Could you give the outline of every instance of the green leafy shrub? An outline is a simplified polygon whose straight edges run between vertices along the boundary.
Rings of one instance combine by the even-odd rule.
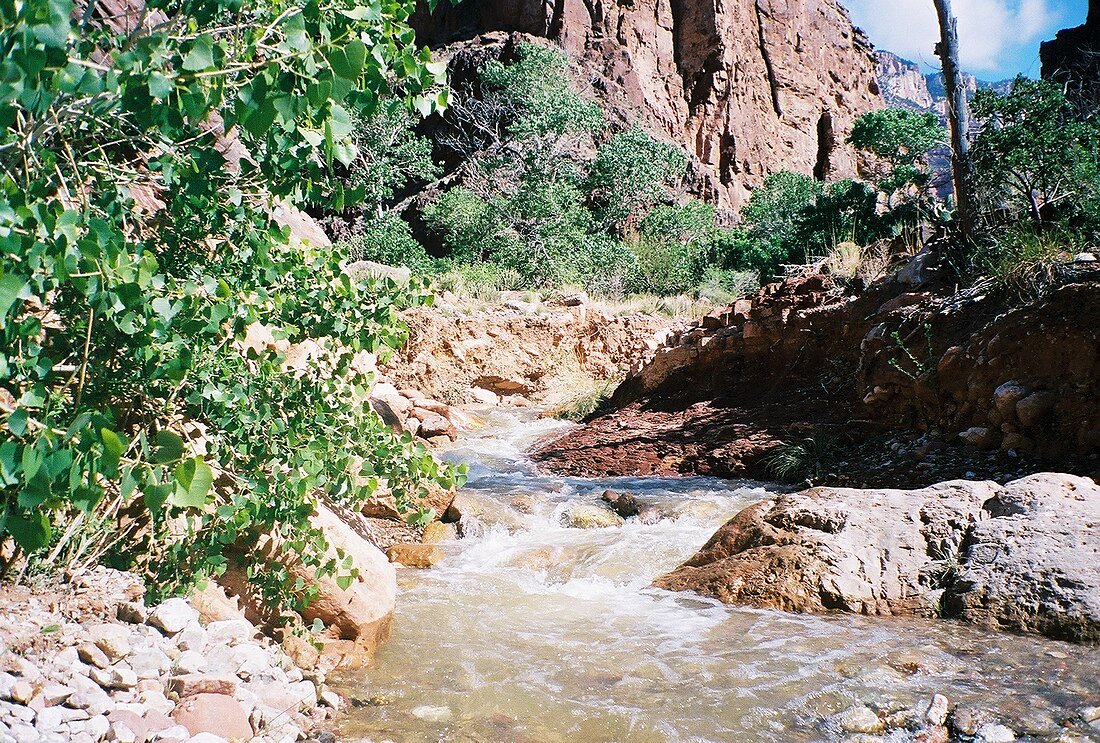
[[[779,443],[767,456],[764,461],[766,471],[784,482],[794,483],[802,480],[821,476],[834,461],[838,452],[838,443],[835,438],[826,433],[819,431],[795,443]]]
[[[596,157],[589,169],[587,189],[598,206],[597,213],[606,225],[614,229],[643,217],[660,201],[668,196],[670,187],[684,175],[687,162],[683,152],[671,145],[656,139],[637,126],[613,136],[598,149]]]
[[[116,33],[91,4],[83,19],[66,0],[34,1],[0,7],[0,166],[0,571],[22,554],[45,564],[62,553],[144,570],[154,596],[175,592],[222,570],[267,534],[276,534],[289,553],[327,575],[347,568],[324,558],[324,537],[308,523],[318,496],[357,506],[385,482],[409,508],[426,483],[452,484],[457,477],[409,438],[390,433],[361,401],[371,377],[363,353],[384,354],[404,339],[398,308],[427,300],[423,292],[379,284],[360,285],[341,272],[341,250],[293,244],[270,216],[283,200],[342,208],[363,193],[335,178],[337,162],[348,167],[357,157],[353,121],[394,79],[417,106],[432,108],[440,69],[410,43],[411,2],[388,3],[383,12],[345,0],[330,4],[200,2],[186,6],[186,22],[144,23]],[[249,574],[276,607],[308,600],[308,587],[293,582],[279,559],[251,564]],[[233,148],[218,148],[218,120],[240,135]],[[237,149],[249,155],[228,163],[222,152]]]
[[[873,177],[876,187],[886,196],[889,208],[893,211],[905,206],[914,207],[926,197],[932,174],[927,158],[933,149],[946,143],[948,135],[933,112],[920,113],[900,108],[889,108],[862,114],[855,122],[847,142],[862,150],[871,153],[878,158]],[[911,219],[916,214],[910,208],[904,216]]]
[[[972,146],[971,156],[982,200],[987,209],[1006,209],[1029,220],[1039,230],[1059,220],[1084,220],[1084,227],[1093,232],[1100,228],[1095,220],[1100,192],[1100,127],[1094,118],[1082,120],[1058,84],[1019,77],[1013,84],[1011,91],[1004,95],[988,90],[979,90],[972,103],[973,114],[982,127]]]

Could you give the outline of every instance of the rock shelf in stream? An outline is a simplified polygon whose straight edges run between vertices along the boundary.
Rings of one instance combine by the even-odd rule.
[[[1054,638],[1089,643],[1100,643],[1100,488],[1090,479],[1058,474],[1036,474],[1001,487],[992,482],[953,481],[914,491],[816,488],[789,495],[779,495],[750,506],[724,525],[694,557],[654,582],[658,588],[693,591],[729,603],[799,612],[843,611],[877,615],[946,616],[1000,629],[1039,633]]]

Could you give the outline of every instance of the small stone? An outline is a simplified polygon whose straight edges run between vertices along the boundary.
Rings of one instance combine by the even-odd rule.
[[[601,496],[601,500],[608,504],[618,515],[625,519],[639,514],[641,509],[640,505],[636,497],[629,493],[621,493],[611,490],[605,490]]]
[[[94,627],[89,630],[89,635],[97,648],[103,652],[112,663],[127,657],[131,652],[131,648],[128,631],[120,625],[114,624],[105,624]]]
[[[452,541],[458,538],[457,529],[454,524],[445,523],[438,521],[434,521],[425,526],[421,541],[424,544],[436,544],[446,541]]]
[[[91,715],[101,715],[113,710],[114,704],[111,698],[107,693],[97,686],[94,690],[79,690],[68,699],[66,704],[71,707],[85,710]]]
[[[311,670],[316,667],[320,659],[320,651],[307,639],[288,631],[284,634],[282,649],[297,667]]]
[[[133,653],[128,659],[128,663],[135,671],[139,679],[155,679],[169,672],[172,667],[172,660],[164,653],[155,647]]]
[[[174,677],[169,683],[169,689],[177,694],[180,699],[202,693],[221,694],[232,696],[235,694],[239,682],[236,677],[225,675],[199,674],[188,674]]]
[[[204,732],[191,737],[189,743],[228,743],[226,739],[212,733]]]
[[[176,672],[181,675],[186,674],[198,674],[204,672],[207,667],[207,660],[204,655],[195,651],[189,650],[182,653],[175,661],[173,666]]]
[[[20,679],[11,686],[10,693],[10,700],[16,703],[25,705],[29,703],[34,696],[34,687],[26,680]]]
[[[173,598],[167,600],[152,610],[148,616],[147,623],[170,637],[190,626],[198,624],[199,614],[183,598]]]
[[[1081,709],[1080,714],[1085,723],[1091,723],[1096,721],[1100,721],[1100,706],[1092,706]]]
[[[193,739],[187,728],[181,725],[175,725],[162,731],[157,734],[157,741],[167,743],[185,743]]]
[[[139,682],[136,673],[131,669],[123,667],[114,667],[107,669],[92,668],[88,675],[104,689],[125,690],[133,688]]]
[[[94,644],[90,642],[81,643],[77,648],[79,657],[85,663],[99,669],[106,669],[110,664],[110,660],[104,651]]]
[[[925,720],[934,727],[943,726],[947,718],[949,707],[949,702],[947,698],[940,694],[935,694],[925,715]]]
[[[411,714],[419,719],[431,722],[445,722],[451,719],[453,712],[448,706],[439,706],[423,705],[412,709]]]
[[[232,647],[230,654],[230,662],[238,677],[248,680],[255,676],[263,675],[271,670],[271,661],[266,651],[257,645],[245,644]]]
[[[1011,743],[1016,740],[1016,735],[1012,730],[1003,725],[995,724],[986,724],[977,729],[976,740],[985,743]]]
[[[838,722],[843,731],[851,733],[860,733],[875,734],[883,731],[885,725],[875,712],[866,706],[857,705],[849,708],[840,714]]]
[[[84,731],[88,734],[95,740],[99,740],[107,736],[111,727],[110,723],[106,717],[100,713],[89,718],[84,724]]]
[[[986,712],[977,708],[960,706],[955,708],[950,717],[951,726],[956,734],[971,736],[975,735],[980,727],[990,721],[990,715]]]
[[[59,705],[66,701],[75,691],[72,687],[58,684],[50,684],[43,687],[40,694],[46,705],[50,707]]]
[[[1097,261],[1097,257],[1095,254],[1088,252],[1083,252],[1075,255],[1073,259],[1075,263],[1091,263]]]
[[[132,624],[143,624],[147,621],[148,613],[146,608],[143,604],[135,602],[124,602],[119,604],[116,609],[116,616],[120,621]]]
[[[51,732],[60,730],[65,721],[65,716],[62,707],[46,707],[38,712],[35,719],[35,728],[38,730]]]
[[[112,722],[108,736],[108,740],[118,743],[137,743],[138,739],[138,734],[125,723],[121,722]],[[144,735],[141,739],[144,740]]]
[[[338,710],[342,708],[342,701],[340,696],[336,692],[326,689],[319,694],[319,701],[323,704],[335,710]]]

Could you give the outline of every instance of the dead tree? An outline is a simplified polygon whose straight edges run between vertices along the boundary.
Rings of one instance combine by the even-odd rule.
[[[951,0],[933,0],[937,11],[942,40],[936,45],[935,54],[941,59],[951,140],[953,179],[958,219],[964,238],[972,237],[976,221],[972,171],[969,159],[968,124],[968,107],[965,90],[961,83],[961,74],[959,64],[958,37],[956,21],[951,8]]]

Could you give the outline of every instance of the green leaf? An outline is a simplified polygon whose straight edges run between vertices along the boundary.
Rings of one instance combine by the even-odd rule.
[[[114,432],[106,428],[101,428],[100,432],[106,451],[118,458],[122,457],[126,450],[126,446],[121,438]]]
[[[14,303],[19,299],[26,296],[24,293],[28,286],[26,281],[19,277],[12,274],[5,274],[0,277],[0,329],[5,328],[7,315]]]
[[[346,591],[351,585],[354,579],[352,575],[348,574],[343,574],[336,576],[335,580],[340,589]]]
[[[45,514],[38,513],[26,515],[10,513],[4,525],[6,530],[20,547],[28,552],[33,552],[49,544],[52,533],[49,520]]]
[[[153,457],[154,462],[161,464],[165,464],[177,461],[182,457],[185,451],[185,445],[183,439],[175,433],[166,429],[162,429],[156,433],[155,441],[157,448]]]
[[[365,64],[367,52],[366,46],[360,41],[354,39],[341,49],[333,50],[328,58],[331,68],[336,76],[345,80],[355,82],[359,77]]]
[[[186,508],[200,508],[205,505],[206,499],[211,490],[213,481],[213,471],[199,456],[185,461],[175,469],[176,487],[169,499],[169,505]]]
[[[25,408],[16,408],[9,416],[7,420],[7,427],[14,436],[21,437],[26,433],[28,420],[28,414]]]
[[[185,57],[182,64],[183,69],[190,72],[198,72],[208,70],[214,66],[214,44],[213,37],[208,34],[203,34],[195,39],[190,50]]]

